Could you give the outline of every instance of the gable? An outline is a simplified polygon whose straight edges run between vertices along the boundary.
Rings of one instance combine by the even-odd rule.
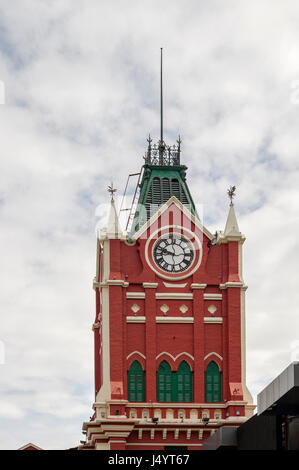
[[[136,240],[140,238],[147,238],[153,231],[158,229],[158,227],[179,226],[189,229],[193,232],[203,233],[210,241],[214,239],[214,237],[201,223],[198,217],[195,215],[173,195],[167,202],[162,205],[148,221],[144,223],[142,227],[137,232],[132,235],[131,239]]]

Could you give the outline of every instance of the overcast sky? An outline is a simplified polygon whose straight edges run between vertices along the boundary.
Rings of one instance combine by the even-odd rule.
[[[5,348],[5,363],[0,365],[0,449],[15,449],[30,441],[44,448],[67,448],[80,443],[82,422],[92,415],[93,389],[93,339],[91,329],[95,311],[92,281],[95,271],[97,206],[108,201],[107,187],[112,180],[121,195],[128,173],[139,171],[149,131],[155,139],[159,136],[159,47],[164,47],[165,140],[172,145],[180,132],[182,139],[182,162],[188,166],[188,184],[195,201],[204,206],[203,222],[209,230],[224,229],[228,209],[227,186],[237,185],[235,204],[240,229],[247,237],[244,247],[244,278],[247,285],[247,383],[254,396],[292,361],[299,358],[298,232],[299,228],[299,4],[297,0],[217,0],[169,0],[144,2],[133,0],[11,0],[0,0],[0,101],[0,138],[0,257],[1,273],[0,304],[1,308],[0,339]]]

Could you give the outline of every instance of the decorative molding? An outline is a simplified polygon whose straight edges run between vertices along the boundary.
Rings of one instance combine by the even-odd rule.
[[[220,293],[205,293],[204,296],[204,300],[222,300],[222,294]]]
[[[177,409],[181,408],[190,409],[194,409],[195,406],[197,410],[198,409],[207,410],[207,403],[202,403],[180,402],[154,402],[150,404],[143,402],[130,402],[120,401],[117,403],[124,403],[127,409],[133,407],[135,408],[152,409],[153,407],[158,408],[170,408]],[[246,401],[228,401],[224,403],[220,402],[221,403],[209,403],[208,406],[209,410],[214,409],[225,409],[231,406],[241,406],[246,405]],[[163,354],[171,354],[164,352],[159,354],[159,358]],[[181,353],[180,355],[184,354],[191,356],[187,353]],[[253,408],[256,406],[252,404]],[[217,353],[211,353],[216,354]]]
[[[156,293],[156,299],[176,299],[187,300],[185,299],[192,300],[193,298],[193,293],[174,293],[168,292],[170,293],[165,292],[167,293]]]
[[[184,304],[180,306],[179,310],[184,314],[188,311],[188,307]]]
[[[127,292],[126,294],[126,298],[129,299],[144,299],[145,297],[145,292]]]
[[[127,287],[129,286],[129,282],[122,280],[113,279],[109,279],[105,282],[109,285],[119,285],[123,287]]]
[[[209,357],[213,355],[214,355],[220,359],[222,362],[223,360],[222,355],[221,357],[218,353],[214,352],[211,352],[205,356],[204,359],[205,360]]]
[[[169,306],[167,304],[163,304],[160,308],[160,309],[163,313],[165,315],[169,310]]]
[[[131,307],[131,310],[136,314],[140,309],[141,308],[138,304],[134,303]]]
[[[166,316],[160,317],[162,316],[157,316],[156,319],[156,323],[194,323],[194,317],[170,317]],[[134,318],[136,318],[135,316]]]
[[[222,324],[223,322],[223,318],[221,317],[204,317],[204,323],[209,323]]]
[[[132,240],[137,240],[158,218],[173,204],[177,206],[186,216],[192,222],[211,240],[214,240],[214,235],[209,232],[201,223],[199,219],[191,213],[191,211],[178,200],[175,196],[171,196],[171,198],[158,209],[149,220],[147,220],[141,228],[133,235]]]
[[[129,323],[145,323],[146,319],[146,317],[144,316],[127,316],[126,318],[126,322]]]
[[[207,286],[207,284],[192,283],[191,286],[190,284],[191,289],[205,289]]]
[[[182,284],[178,284],[172,283],[163,282],[164,286],[168,288],[182,288],[186,287],[187,283]]]
[[[146,288],[156,288],[158,287],[158,283],[144,282],[143,283],[143,287]]]
[[[179,353],[178,355],[174,357],[173,355],[169,353],[164,351],[164,352],[159,353],[156,357],[156,361],[157,360],[164,354],[169,356],[175,363],[180,356],[185,355],[189,357],[192,361],[194,361],[194,357],[190,354],[186,352]]]
[[[209,314],[210,312],[213,316],[216,311],[218,309],[212,304],[208,307]]]
[[[134,351],[128,355],[126,359],[129,359],[132,355],[136,354],[140,356],[145,360],[146,358],[147,357],[140,352],[138,351]]]
[[[140,443],[128,443],[127,441],[126,446],[165,446],[165,442],[161,442],[145,443],[146,442]],[[202,447],[202,443],[193,444],[189,443],[188,442],[188,447]],[[171,443],[167,442],[167,446],[170,447],[175,447],[179,444],[175,443]]]
[[[168,225],[160,228],[154,231],[147,240],[145,246],[145,257],[146,261],[149,266],[157,275],[163,279],[172,281],[185,279],[193,274],[197,270],[201,263],[203,251],[201,242],[197,235],[189,229],[185,227],[178,225]],[[187,274],[185,270],[181,274],[179,273],[171,275],[167,275],[161,272],[153,265],[149,256],[149,246],[151,242],[158,233],[169,228],[173,229],[172,233],[178,233],[174,231],[176,230],[183,231],[183,234],[187,239],[186,231],[189,235],[189,241],[192,245],[194,244],[190,239],[191,238],[195,239],[198,246],[197,250],[194,251],[200,251],[197,262],[195,264],[195,256],[191,265],[187,270]],[[154,246],[153,244],[152,251],[153,251]],[[182,235],[180,232],[179,235]],[[153,259],[153,252],[152,257]]]
[[[244,283],[242,282],[227,282],[219,285],[220,289],[227,289],[229,287],[236,287],[240,288],[241,286],[241,289],[244,285]]]
[[[95,281],[93,283],[93,287],[94,289],[99,288],[108,287],[111,285],[115,285],[117,286],[128,287],[130,283],[122,280],[114,280],[108,279],[103,282],[99,282]]]
[[[103,380],[102,385],[100,389],[96,395],[96,401],[101,401],[110,400],[111,396],[110,383],[110,317],[109,313],[110,309],[109,300],[109,289],[107,288],[102,291],[102,347],[103,369],[102,373],[103,375]],[[110,241],[106,239],[103,243],[103,276],[105,280],[109,277],[110,261]]]

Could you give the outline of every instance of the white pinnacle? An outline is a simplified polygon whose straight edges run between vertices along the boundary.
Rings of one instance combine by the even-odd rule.
[[[231,201],[225,228],[224,233],[223,232],[224,237],[229,236],[237,236],[241,235],[238,225],[235,212],[233,203]]]
[[[106,233],[108,238],[121,238],[122,232],[119,222],[114,200],[112,197],[111,203],[109,216],[108,220],[107,231]]]

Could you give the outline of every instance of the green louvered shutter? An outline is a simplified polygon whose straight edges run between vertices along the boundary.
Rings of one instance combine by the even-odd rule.
[[[184,360],[180,365],[176,374],[175,373],[177,385],[177,395],[174,401],[183,402],[193,402],[193,380],[192,373],[188,364]]]
[[[139,362],[138,361],[134,361],[131,366],[128,372],[128,400],[131,402],[145,402],[145,374]]]
[[[220,372],[217,364],[213,360],[208,366],[205,375],[205,402],[221,402],[221,397],[222,393],[221,388],[221,372]]]
[[[171,369],[169,365],[166,361],[163,361],[160,365],[157,374],[157,401],[160,402],[171,402],[172,400],[172,374]]]

